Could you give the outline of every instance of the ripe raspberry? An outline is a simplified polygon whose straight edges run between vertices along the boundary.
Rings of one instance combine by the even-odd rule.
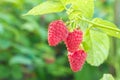
[[[68,61],[69,59],[70,66],[72,70],[72,71],[76,72],[80,70],[81,70],[82,67],[85,62],[87,55],[84,51],[85,50],[79,50],[73,53],[69,52],[68,53]]]
[[[68,34],[68,30],[67,30],[66,26],[62,20],[58,20],[51,22],[48,29],[48,42],[50,46],[55,46],[60,42],[63,40],[65,40]]]
[[[79,46],[82,41],[83,34],[82,31],[78,30],[74,30],[74,31],[69,33],[67,38],[65,42],[66,45],[69,52],[73,52],[72,53],[78,50]]]

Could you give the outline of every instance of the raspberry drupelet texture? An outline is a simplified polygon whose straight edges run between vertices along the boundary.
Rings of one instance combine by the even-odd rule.
[[[68,31],[66,27],[66,26],[62,20],[57,20],[55,21],[54,21],[49,24],[48,33],[48,42],[50,46],[56,46],[59,42],[63,41],[67,38],[68,32]]]
[[[74,52],[78,50],[79,46],[82,41],[83,36],[83,32],[79,30],[74,30],[74,31],[69,33],[67,38],[66,39],[65,43],[68,51],[73,53]]]
[[[73,53],[69,52],[68,53],[68,58],[70,65],[71,68],[73,72],[77,72],[77,71],[81,70],[82,67],[85,62],[87,55],[84,50],[79,50]]]

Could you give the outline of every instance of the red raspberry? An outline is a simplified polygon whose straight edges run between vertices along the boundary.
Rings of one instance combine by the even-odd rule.
[[[84,51],[85,50],[79,50],[73,53],[69,52],[68,53],[68,57],[71,69],[72,69],[72,71],[76,72],[80,70],[81,70],[82,67],[85,62],[87,55]]]
[[[50,46],[55,46],[60,42],[63,40],[65,40],[68,34],[68,30],[67,30],[66,26],[62,20],[58,20],[51,22],[48,29],[48,42]]]
[[[78,50],[80,43],[82,42],[83,32],[79,30],[74,30],[74,31],[69,33],[67,38],[65,42],[66,45],[69,52],[73,52],[72,53]]]

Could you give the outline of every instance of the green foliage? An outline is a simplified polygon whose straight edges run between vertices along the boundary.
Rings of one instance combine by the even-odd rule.
[[[16,64],[23,64],[28,65],[32,65],[32,61],[31,60],[26,58],[27,57],[21,56],[17,56],[13,57],[10,61],[10,63],[11,65]]]
[[[111,74],[104,74],[102,78],[99,80],[114,80],[114,79]]]
[[[0,5],[3,7],[0,7],[0,80],[98,80],[102,77],[103,73],[112,73],[114,77],[118,80],[120,79],[120,71],[119,73],[120,67],[120,50],[119,39],[116,46],[115,45],[111,45],[112,49],[116,49],[116,51],[114,50],[110,52],[108,52],[109,47],[109,40],[107,34],[114,37],[120,38],[119,31],[119,30],[113,23],[106,21],[109,20],[113,21],[113,16],[110,11],[108,10],[113,10],[110,6],[114,5],[112,0],[106,0],[105,3],[100,1],[104,1],[102,0],[95,1],[95,3],[98,7],[97,8],[96,6],[94,18],[95,17],[102,17],[97,15],[96,14],[102,15],[101,14],[111,13],[109,15],[106,15],[101,18],[107,19],[108,20],[103,20],[98,18],[92,19],[94,8],[94,1],[92,0],[47,0],[44,2],[45,0],[0,0]],[[70,69],[68,62],[66,49],[65,45],[61,44],[55,48],[53,47],[49,47],[49,46],[47,42],[47,28],[49,23],[53,20],[60,19],[61,15],[64,21],[68,19],[68,23],[72,23],[72,27],[68,24],[69,28],[74,28],[77,26],[76,25],[82,27],[86,36],[84,36],[84,40],[83,45],[85,49],[86,49],[88,53],[88,57],[87,61],[89,64],[86,63],[81,71],[77,73],[73,73]],[[26,15],[41,15],[39,16],[33,16],[35,17],[29,16],[21,16],[24,14],[35,5],[38,5],[28,12]],[[50,13],[57,13],[57,14],[44,15],[43,17],[43,14],[47,14]],[[59,12],[64,11],[65,9],[67,14],[63,13],[65,12],[59,13],[56,12]],[[106,59],[108,55],[108,53],[111,53],[107,60]],[[100,65],[100,67],[94,67],[90,65],[92,65],[96,66]],[[105,60],[107,61],[103,64],[102,64]],[[51,61],[50,63],[52,57],[53,64]],[[76,23],[74,27],[73,23]],[[102,4],[99,6],[100,2]],[[103,11],[101,11],[101,6]],[[102,12],[105,11],[105,13]],[[108,3],[111,2],[110,4]],[[40,3],[42,4],[37,4]]]
[[[10,72],[9,71],[7,67],[2,65],[0,65],[0,78],[4,78],[9,77]]]
[[[50,13],[59,12],[64,10],[64,6],[59,2],[61,1],[47,1],[35,7],[29,11],[26,15],[41,15]]]
[[[86,18],[90,18],[90,20],[93,16],[94,10],[94,0],[73,0],[75,1],[72,0],[71,2],[72,6],[71,4],[72,7],[71,7],[73,11],[71,12],[77,12],[73,14],[72,15],[76,17],[75,15],[78,14],[79,14],[79,16],[84,16]],[[70,12],[69,14],[71,14]],[[77,16],[78,16],[78,15],[77,15]]]
[[[100,18],[96,18],[93,20],[94,24],[92,26],[97,28],[101,30],[111,36],[118,38],[120,38],[120,29],[118,29],[116,25],[112,23],[105,20],[99,19]]]
[[[48,1],[44,2],[41,4],[35,7],[29,11],[26,15],[39,15],[51,13],[64,11],[62,10],[66,9],[66,5],[71,4],[72,8],[71,6],[72,11],[71,9],[68,13],[70,16],[72,14],[73,17],[74,15],[75,17],[76,13],[73,12],[77,12],[77,14],[79,14],[81,14],[80,17],[81,15],[87,18],[92,18],[94,10],[94,0],[86,0],[88,1],[82,0],[74,0],[76,1],[68,0],[64,0],[58,1],[60,0],[56,0],[54,1]],[[82,4],[80,5],[77,4]],[[84,7],[85,6],[87,7]]]
[[[89,32],[85,34],[84,38],[85,37],[83,44],[84,44],[84,47],[88,54],[87,61],[88,63],[94,66],[98,66],[104,62],[105,59],[106,61],[109,51],[108,53],[109,49],[109,39],[107,35],[101,32],[100,32],[93,30],[89,30]]]
[[[23,75],[22,69],[18,64],[16,65],[17,64],[10,66],[12,67],[11,70],[11,74],[14,80],[15,79],[22,79]]]

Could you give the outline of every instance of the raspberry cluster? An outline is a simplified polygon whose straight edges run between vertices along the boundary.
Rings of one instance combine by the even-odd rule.
[[[65,24],[62,20],[58,20],[51,22],[48,28],[48,42],[50,46],[55,46],[59,43],[63,41],[65,42],[68,52],[68,58],[70,65],[70,66],[72,70],[72,71],[76,72],[80,70],[81,70],[82,67],[85,62],[87,55],[85,51],[81,49],[79,49],[79,45],[81,44],[83,37],[83,32],[80,30],[75,29],[73,32],[69,32]]]

